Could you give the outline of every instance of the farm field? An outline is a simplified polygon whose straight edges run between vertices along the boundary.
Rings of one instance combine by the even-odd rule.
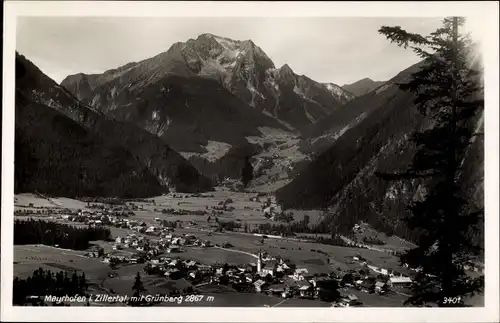
[[[285,258],[290,258],[293,262],[303,265],[307,265],[314,270],[314,260],[317,265],[326,264],[329,258],[337,263],[334,267],[349,268],[347,258],[355,256],[361,256],[376,266],[394,268],[399,267],[399,259],[395,256],[382,252],[364,249],[326,245],[310,242],[302,242],[289,239],[275,239],[271,238],[265,239],[263,244],[260,242],[262,237],[228,232],[226,233],[213,233],[210,237],[206,233],[199,235],[203,240],[208,240],[214,244],[220,244],[227,241],[234,246],[234,249],[241,250],[257,254],[259,250],[266,251],[273,256],[279,256]],[[321,250],[329,255],[326,255],[310,250]],[[359,268],[359,265],[354,266]]]
[[[248,255],[241,253],[216,248],[186,247],[186,252],[175,254],[169,254],[174,258],[178,257],[184,260],[193,260],[200,263],[207,264],[225,263],[239,265],[245,265],[252,262],[256,262],[256,259]]]
[[[83,255],[85,252],[71,250],[61,249],[43,245],[14,245],[14,276],[18,276],[22,278],[32,275],[33,271],[41,267],[56,272],[63,270],[72,271],[83,271],[88,279],[98,281],[106,278],[109,272],[111,271],[108,265],[96,259],[88,258]]]

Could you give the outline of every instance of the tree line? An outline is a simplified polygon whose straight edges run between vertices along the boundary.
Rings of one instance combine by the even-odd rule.
[[[42,298],[38,300],[43,304],[43,298],[43,297],[47,295],[59,297],[68,295],[69,296],[81,295],[83,296],[88,287],[88,283],[85,276],[85,273],[79,274],[76,271],[70,276],[67,271],[60,271],[56,273],[40,268],[35,270],[31,276],[25,279],[15,277],[13,281],[13,305],[23,305],[27,304],[29,296],[37,296]]]
[[[40,220],[16,220],[14,223],[14,245],[35,244],[41,244],[53,246],[57,245],[62,248],[77,250],[84,250],[90,247],[89,241],[106,240],[111,238],[111,233],[109,229],[105,228],[80,228],[73,226],[59,223]]]

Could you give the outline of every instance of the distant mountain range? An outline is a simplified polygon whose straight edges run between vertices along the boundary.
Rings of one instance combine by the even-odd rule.
[[[208,34],[203,34],[196,38],[174,44],[165,52],[140,62],[133,62],[98,75],[77,74],[66,77],[61,84],[92,109],[118,121],[133,123],[162,139],[170,146],[187,158],[204,174],[219,177],[237,177],[246,154],[255,155],[265,151],[264,145],[276,145],[275,140],[267,135],[268,131],[281,133],[290,137],[298,136],[308,127],[325,118],[345,103],[353,99],[354,95],[331,83],[318,83],[303,75],[296,75],[287,64],[278,69],[264,51],[250,40],[239,41]],[[287,169],[292,161],[286,160],[279,168]]]
[[[347,84],[342,86],[343,89],[353,94],[358,97],[363,95],[371,91],[384,84],[386,82],[380,81],[373,81],[373,80],[369,78],[365,78],[351,84]]]
[[[264,51],[250,40],[239,41],[203,33],[199,38],[173,44],[169,50],[156,56],[137,63],[131,63],[99,75],[89,75],[79,74],[66,77],[61,84],[73,93],[85,103],[106,114],[121,119],[130,119],[147,127],[159,124],[165,126],[161,135],[168,139],[170,126],[175,127],[179,117],[175,112],[176,106],[181,105],[183,109],[190,107],[200,113],[200,105],[207,104],[207,96],[227,97],[218,101],[232,101],[232,107],[204,107],[207,113],[216,117],[226,114],[238,117],[243,113],[235,110],[251,106],[254,111],[263,112],[268,118],[255,114],[251,115],[254,124],[261,124],[280,127],[265,119],[277,119],[289,129],[299,131],[304,127],[323,118],[343,104],[354,98],[352,94],[344,90],[340,86],[330,83],[325,84],[316,82],[305,76],[296,75],[287,64],[278,69]],[[134,113],[129,113],[145,102],[162,100],[163,107],[155,106],[156,114],[147,114],[139,121]],[[215,140],[216,135],[212,129],[205,129],[205,138]],[[247,116],[243,116],[247,122],[253,122]],[[236,124],[239,120],[233,120],[230,124]],[[214,125],[214,120],[206,121]],[[234,133],[233,137],[239,137],[238,133]],[[201,103],[193,99],[200,98]]]

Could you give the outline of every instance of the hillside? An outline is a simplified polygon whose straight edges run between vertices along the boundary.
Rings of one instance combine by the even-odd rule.
[[[202,191],[212,188],[209,179],[199,174],[195,168],[181,156],[160,139],[135,125],[127,123],[118,122],[107,117],[96,110],[82,104],[68,91],[54,82],[23,56],[16,54],[16,86],[17,96],[22,95],[22,102],[32,108],[42,109],[41,115],[51,111],[40,107],[48,107],[66,116],[85,130],[92,134],[96,139],[105,143],[105,147],[120,147],[138,163],[139,167],[136,172],[143,173],[145,167],[148,172],[165,191],[172,187],[180,191]],[[114,149],[101,152],[111,159],[115,158]],[[78,151],[80,146],[76,143],[86,136],[81,135],[76,142],[66,142],[67,145],[76,144],[74,149]],[[58,140],[49,141],[48,147],[57,146]],[[51,116],[47,115],[47,121],[44,125],[50,128]],[[38,128],[41,137],[44,133],[43,125]],[[35,133],[31,133],[33,137],[27,136],[27,140],[35,140]],[[61,121],[68,126],[68,121]],[[56,120],[63,120],[60,116]],[[58,138],[56,133],[53,138]],[[143,184],[136,183],[139,187]],[[98,159],[94,163],[99,164]]]
[[[376,90],[353,100],[341,107],[325,118],[314,125],[309,127],[303,132],[302,139],[300,143],[300,149],[302,153],[317,155],[328,148],[341,136],[361,122],[370,114],[389,105],[400,104],[402,100],[409,100],[409,94],[401,92],[395,84],[402,82],[412,73],[418,70],[420,64],[416,64],[401,72]]]
[[[377,230],[412,240],[413,235],[402,220],[408,213],[406,206],[418,191],[419,183],[415,181],[411,182],[387,182],[375,176],[375,171],[394,173],[408,168],[416,149],[408,139],[413,130],[428,126],[428,121],[419,114],[413,103],[412,95],[397,88],[395,83],[403,82],[418,65],[404,71],[375,91],[354,100],[341,109],[351,108],[365,114],[361,120],[351,127],[347,127],[343,135],[336,139],[324,140],[324,148],[330,141],[330,145],[309,164],[304,167],[293,181],[277,191],[277,199],[284,207],[309,209],[328,208],[330,215],[326,217],[325,224],[329,225],[334,232],[346,232],[356,223],[363,221],[368,223]],[[482,186],[481,171],[476,171],[484,159],[470,151],[467,167],[476,170],[469,180],[475,189]],[[328,126],[333,135],[342,125],[332,124]],[[481,194],[481,188],[476,193]]]
[[[384,84],[386,82],[380,81],[373,81],[373,80],[369,78],[365,78],[350,84],[343,85],[342,88],[358,97],[370,92]]]
[[[15,145],[15,193],[32,192],[41,192],[53,196],[71,197],[96,196],[146,197],[159,195],[165,191],[156,178],[150,174],[146,168],[138,163],[129,152],[122,147],[109,144],[96,135],[91,133],[74,121],[46,105],[27,101],[20,92],[16,96]]]

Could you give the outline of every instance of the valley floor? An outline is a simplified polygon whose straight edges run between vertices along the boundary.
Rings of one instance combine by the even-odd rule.
[[[367,249],[335,246],[303,241],[300,235],[294,238],[278,237],[269,237],[265,239],[256,234],[240,232],[214,232],[213,223],[207,223],[207,215],[178,215],[171,212],[164,213],[163,209],[180,209],[192,211],[210,211],[224,201],[231,199],[234,210],[217,215],[218,220],[246,223],[252,228],[261,224],[274,222],[262,215],[260,203],[251,201],[255,194],[250,193],[232,192],[220,189],[200,196],[180,194],[156,197],[140,202],[133,202],[137,207],[130,219],[146,223],[147,227],[158,225],[158,219],[170,221],[179,221],[183,227],[175,229],[175,233],[180,235],[191,234],[201,241],[209,241],[213,247],[208,248],[197,245],[182,246],[183,252],[174,254],[165,254],[183,260],[191,260],[204,265],[211,265],[227,263],[242,266],[257,262],[257,253],[266,251],[270,256],[288,259],[299,268],[306,269],[310,275],[347,272],[351,270],[358,271],[367,267],[352,259],[361,258],[373,266],[405,272],[405,268],[400,268],[399,259],[390,253]],[[131,295],[135,275],[140,271],[143,278],[143,282],[149,294],[163,293],[174,288],[181,289],[192,284],[184,279],[174,280],[143,273],[144,264],[126,264],[112,270],[109,265],[98,258],[89,258],[86,251],[67,250],[43,245],[15,245],[14,250],[14,275],[23,278],[30,276],[39,267],[53,271],[83,271],[90,282],[90,290],[94,293],[108,293],[112,291],[120,295]],[[214,283],[206,282],[198,287],[194,285],[202,295],[215,297],[209,302],[195,304],[183,303],[187,306],[297,306],[301,307],[318,306],[332,306],[331,303],[297,298],[287,299],[255,293],[245,293],[228,290],[216,292],[218,287],[210,288]],[[61,210],[89,210],[89,204],[76,200],[64,198],[43,198],[33,194],[21,194],[15,196],[15,210],[31,211],[35,214],[23,215],[17,214],[16,219],[34,218],[61,222],[87,227],[84,223],[69,222],[58,214]],[[355,294],[365,307],[394,307],[401,306],[406,297],[404,292],[391,292],[386,295],[370,294],[353,288],[339,289],[342,295]],[[134,249],[114,250],[114,242],[95,241],[94,243],[104,248],[105,253],[122,255],[128,257],[138,252]],[[113,238],[126,236],[137,232],[130,229],[109,226]],[[296,220],[315,211],[295,211],[294,216]],[[472,306],[481,306],[483,300],[478,298],[471,300]],[[153,242],[160,237],[148,236]],[[109,278],[110,272],[116,272],[115,277]],[[227,242],[231,247],[224,247]],[[158,304],[168,306],[174,304]]]

